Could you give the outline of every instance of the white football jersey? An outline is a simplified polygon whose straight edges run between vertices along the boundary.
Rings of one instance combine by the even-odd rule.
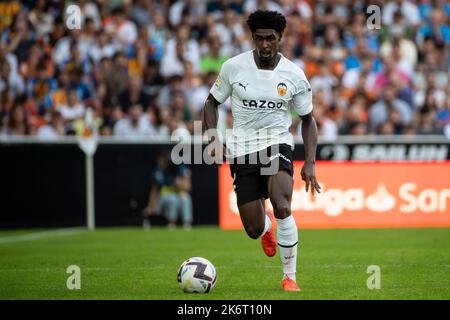
[[[312,93],[310,85],[303,71],[296,65],[282,55],[280,60],[274,70],[268,70],[258,69],[253,56],[253,50],[238,55],[228,60],[223,64],[219,75],[210,92],[219,103],[223,103],[231,95],[233,122],[233,130],[226,135],[227,157],[232,158],[260,151],[275,144],[288,144],[293,148],[293,138],[289,130],[292,120],[290,107],[293,107],[299,115],[306,115],[312,111]]]

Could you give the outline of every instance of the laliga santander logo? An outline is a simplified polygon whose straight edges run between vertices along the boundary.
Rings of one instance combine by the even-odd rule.
[[[336,188],[332,188],[326,189],[324,184],[319,182],[322,186],[322,193],[318,194],[314,197],[305,191],[303,187],[294,189],[291,204],[292,211],[323,211],[327,216],[334,217],[339,216],[345,211],[361,211],[365,209],[377,213],[388,212],[394,209],[399,201],[400,203],[398,211],[405,214],[411,213],[416,211],[427,212],[448,212],[447,203],[450,199],[450,189],[445,189],[439,190],[431,189],[417,190],[417,183],[405,182],[399,187],[397,197],[393,196],[388,190],[384,184],[380,183],[374,192],[366,196],[364,190],[360,188],[350,188],[345,190]],[[235,192],[231,191],[229,195],[229,205],[232,212],[237,215],[239,214],[237,205]],[[267,209],[273,210],[270,201],[266,201]]]
[[[377,212],[381,212],[388,211],[394,208],[396,203],[396,199],[389,193],[384,185],[380,184],[378,187],[376,192],[366,198],[365,202],[367,208],[373,211]]]

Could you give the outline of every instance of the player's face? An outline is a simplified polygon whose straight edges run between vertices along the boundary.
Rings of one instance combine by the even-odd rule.
[[[265,61],[269,61],[275,58],[279,50],[279,45],[281,37],[274,29],[256,29],[253,34],[253,38],[257,53],[260,60]]]

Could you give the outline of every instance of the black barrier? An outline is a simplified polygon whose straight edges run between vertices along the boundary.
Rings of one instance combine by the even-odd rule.
[[[16,142],[12,143],[0,143],[0,228],[37,227],[57,227],[80,226],[86,224],[85,156],[76,143],[38,143],[34,144]],[[171,149],[171,144],[129,144],[108,142],[100,144],[94,157],[95,203],[96,226],[141,225],[141,211],[146,206],[150,185],[150,174],[155,165],[155,156],[163,149]],[[403,142],[352,141],[319,144],[317,152],[317,160],[348,161],[441,161],[450,160],[450,141],[441,140],[433,142],[418,142],[414,140]],[[218,224],[218,177],[216,165],[198,164],[189,164],[192,174],[192,193],[195,225]],[[302,145],[297,145],[293,153],[295,161],[304,159],[304,149]],[[156,219],[154,224],[161,224],[165,221]],[[194,146],[190,146],[193,155]]]
[[[59,227],[80,226],[86,224],[85,156],[76,144],[0,144],[0,228],[41,227]],[[95,220],[97,226],[142,225],[142,210],[147,204],[150,185],[151,172],[155,166],[155,157],[162,149],[170,150],[171,144],[100,144],[94,157],[95,205]],[[218,178],[216,165],[188,165],[192,171],[192,195],[195,225],[218,224]],[[157,217],[151,222],[157,226],[165,223],[164,219]]]
[[[356,143],[346,143],[324,144],[318,146],[317,159],[321,160],[344,161],[398,161],[444,161],[450,159],[450,146],[449,142],[435,143],[417,143],[413,140],[408,143]],[[298,159],[303,159],[304,155],[302,147],[296,149],[294,156]]]
[[[85,190],[85,168],[84,155],[77,145],[31,144],[24,145],[18,144],[0,144],[0,228],[21,227],[64,227],[85,225],[86,221]]]
[[[95,156],[95,172],[96,218],[97,225],[134,225],[142,223],[141,212],[147,203],[151,183],[150,179],[152,170],[155,166],[156,155],[162,150],[170,150],[171,145],[156,145],[136,144],[130,145],[116,144],[106,144],[99,146]],[[213,165],[199,164],[197,165],[188,165],[192,172],[192,196],[194,211],[194,224],[218,224],[218,183],[217,166]],[[164,222],[160,219],[154,219],[153,223],[160,224]]]

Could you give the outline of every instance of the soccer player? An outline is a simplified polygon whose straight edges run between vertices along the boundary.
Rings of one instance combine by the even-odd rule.
[[[322,190],[315,177],[315,155],[317,143],[317,126],[312,114],[312,91],[303,71],[279,52],[280,42],[287,22],[283,15],[274,11],[264,11],[258,10],[248,17],[247,23],[252,35],[255,49],[235,56],[224,63],[205,103],[203,115],[203,127],[210,139],[210,145],[216,145],[216,149],[210,149],[210,155],[216,157],[220,151],[217,147],[218,142],[215,134],[210,134],[217,128],[218,114],[217,107],[231,96],[233,123],[232,135],[227,136],[225,152],[231,168],[240,216],[247,235],[254,239],[261,237],[262,245],[265,254],[270,257],[276,255],[277,241],[284,274],[281,287],[286,291],[300,291],[296,278],[296,271],[298,236],[297,225],[291,213],[291,200],[293,189],[293,167],[292,160],[293,138],[289,131],[292,120],[290,108],[294,108],[302,120],[302,134],[306,155],[301,174],[307,192],[310,187],[312,193]],[[277,240],[273,229],[274,219],[265,211],[264,202],[268,197],[271,201],[277,224]]]

